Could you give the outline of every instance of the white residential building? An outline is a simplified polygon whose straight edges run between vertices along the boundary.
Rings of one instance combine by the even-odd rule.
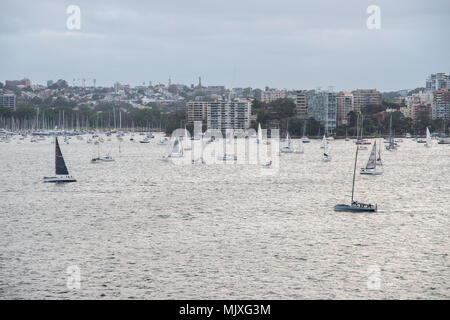
[[[207,128],[220,130],[224,132],[228,129],[248,129],[250,125],[251,105],[251,101],[247,100],[235,99],[230,101],[216,100],[211,102],[207,102]]]
[[[269,90],[262,91],[261,90],[260,101],[267,103],[280,99],[282,99],[286,98],[286,90],[271,89],[267,89]]]

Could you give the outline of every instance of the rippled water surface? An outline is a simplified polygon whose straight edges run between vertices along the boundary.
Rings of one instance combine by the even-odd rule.
[[[70,171],[79,182],[59,185],[42,183],[42,177],[54,174],[54,147],[49,140],[42,142],[0,143],[0,298],[51,299],[109,299],[126,298],[165,299],[185,298],[212,299],[265,298],[272,299],[412,298],[450,299],[450,145],[436,145],[429,149],[413,141],[405,140],[397,152],[382,151],[384,176],[356,176],[356,200],[377,203],[380,211],[372,214],[333,212],[336,203],[349,203],[355,146],[352,142],[334,141],[328,145],[333,161],[322,164],[319,140],[305,145],[305,155],[281,154],[279,175],[264,176],[257,165],[199,165],[179,166],[158,160],[166,149],[153,139],[149,144],[132,143],[127,138],[120,146],[116,138],[101,145],[102,152],[111,152],[116,162],[93,165],[89,162],[97,147],[73,138],[69,144],[60,144]],[[81,288],[77,290],[67,288],[68,266],[78,266],[81,272]],[[370,151],[360,151],[358,167],[364,166]]]

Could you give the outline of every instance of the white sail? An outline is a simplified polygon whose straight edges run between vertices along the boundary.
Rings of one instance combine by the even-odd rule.
[[[321,148],[326,148],[327,144],[327,142],[325,134],[324,134],[321,144]]]
[[[431,146],[432,143],[430,131],[429,130],[427,126],[426,131],[426,144],[427,146]]]
[[[262,135],[262,131],[260,123],[258,125],[258,140],[261,144],[262,143],[262,139],[263,139]]]
[[[367,163],[365,168],[368,169],[375,169],[376,167],[376,141],[375,141],[371,152]]]
[[[285,148],[289,148],[291,144],[291,140],[288,132],[286,137],[285,144]]]

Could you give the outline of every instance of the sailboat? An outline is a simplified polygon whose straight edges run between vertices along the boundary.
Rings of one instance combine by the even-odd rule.
[[[160,138],[160,141],[156,143],[158,144],[156,145],[167,145],[168,141],[168,139],[166,138]]]
[[[306,122],[305,120],[303,127],[303,133],[301,141],[302,139],[302,143],[310,143],[310,139],[305,135],[306,131]]]
[[[271,143],[271,142],[267,140],[268,141],[263,141],[262,131],[260,123],[258,125],[258,143],[262,143],[266,145],[270,145]]]
[[[262,129],[260,123],[258,123],[258,136],[257,143],[262,143]]]
[[[284,153],[292,153],[293,151],[291,147],[291,141],[288,131],[287,134],[284,145],[281,148],[281,152]]]
[[[323,138],[321,142],[320,148],[323,149],[324,149],[327,144],[328,144],[325,134],[324,134]]]
[[[111,162],[114,161],[113,157],[108,153],[106,156],[100,157],[100,149],[98,145],[98,156],[91,159],[91,163],[107,162]],[[119,147],[120,149],[120,144]]]
[[[359,129],[360,133],[360,135],[361,136],[357,137],[356,145],[370,145],[371,143],[371,142],[364,139],[363,138],[363,128],[364,130],[363,123],[364,118],[362,115],[361,122],[361,128]],[[365,147],[360,147],[360,150],[367,150],[367,148]],[[358,115],[358,126],[359,124],[359,113]]]
[[[345,141],[349,141],[350,139],[348,137],[348,131],[346,127],[346,132]]]
[[[389,134],[388,145],[386,147],[387,150],[390,151],[396,150],[396,146],[392,133],[392,115],[391,113],[390,120]]]
[[[363,168],[361,168],[360,174],[373,175],[380,175],[384,173],[381,171],[377,171],[376,158],[376,140],[373,145],[372,150],[369,157],[368,161],[365,167]]]
[[[172,150],[172,151],[168,156],[168,157],[175,158],[180,158],[184,156],[184,150],[182,145],[180,142],[178,136],[175,140]]]
[[[323,146],[324,144],[324,149],[323,153],[322,162],[327,162],[331,161],[331,156],[329,156],[328,151],[328,146],[325,135],[324,136],[322,142]]]
[[[55,135],[55,176],[53,177],[44,177],[43,182],[61,183],[64,182],[76,182],[76,178],[75,180],[69,173],[64,160],[58,141],[57,137]]]
[[[430,132],[427,126],[426,131],[426,142],[424,146],[427,147],[431,147],[432,145],[432,141]]]
[[[268,169],[272,168],[272,160],[268,160],[265,162],[266,163],[262,165],[262,168]]]
[[[145,139],[138,141],[141,143],[149,143],[150,141],[148,137],[143,138]]]
[[[382,165],[381,152],[381,143],[380,146],[378,149],[378,156],[375,162],[376,165]]]
[[[336,211],[355,212],[376,212],[377,210],[377,204],[374,205],[370,204],[361,203],[356,201],[354,201],[354,194],[355,176],[357,161],[359,147],[356,148],[356,153],[354,167],[353,177],[352,190],[351,205],[343,204],[338,204],[334,206],[334,210]]]

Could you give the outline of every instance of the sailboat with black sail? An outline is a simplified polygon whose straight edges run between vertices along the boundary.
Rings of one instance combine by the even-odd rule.
[[[334,206],[334,211],[356,212],[376,212],[377,210],[377,204],[373,205],[354,201],[354,196],[355,176],[359,147],[356,148],[356,152],[353,175],[352,192],[351,205],[343,204],[338,204]]]
[[[76,178],[75,180],[69,173],[62,154],[61,151],[58,141],[57,137],[55,135],[55,176],[53,177],[44,177],[43,182],[55,183],[72,182],[76,182]]]

